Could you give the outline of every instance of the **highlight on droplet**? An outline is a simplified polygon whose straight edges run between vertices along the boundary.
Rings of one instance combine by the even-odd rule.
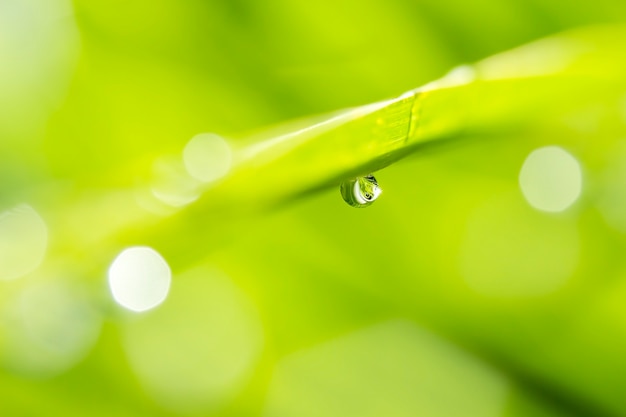
[[[115,259],[108,270],[108,283],[114,300],[123,307],[132,311],[140,312],[152,309],[162,303],[166,298],[169,292],[171,280],[171,271],[169,266],[162,256],[152,248],[146,247],[133,247],[123,250]]]
[[[9,280],[21,277],[35,270],[41,263],[45,256],[48,240],[48,232],[46,224],[39,214],[30,206],[23,204],[0,213],[0,280]]]
[[[195,179],[205,182],[211,182],[219,179],[223,177],[230,171],[232,164],[232,152],[231,147],[226,140],[218,135],[210,133],[203,133],[195,136],[188,142],[183,151],[183,160],[188,173]]]
[[[582,188],[582,172],[580,164],[576,158],[559,146],[548,146],[537,149],[530,153],[524,162],[519,175],[519,183],[523,194],[528,203],[536,209],[548,212],[560,212],[566,210],[579,198]]]

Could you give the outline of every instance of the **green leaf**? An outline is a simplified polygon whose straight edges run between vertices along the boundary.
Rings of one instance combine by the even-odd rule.
[[[207,217],[217,217],[223,222],[261,212],[269,207],[331,187],[337,187],[341,181],[380,170],[412,153],[418,154],[433,146],[470,137],[516,134],[559,119],[576,110],[594,103],[617,103],[626,87],[626,51],[622,46],[626,39],[626,29],[619,26],[586,28],[550,37],[483,60],[475,64],[455,68],[442,78],[392,99],[338,112],[324,117],[296,122],[232,143],[235,163],[226,177],[212,184],[197,186],[202,192],[199,199],[166,219],[155,231],[149,227],[131,235],[130,240],[136,241],[156,239],[166,252],[176,253],[176,259],[186,258],[183,247],[169,245],[177,234],[202,233]],[[221,234],[210,223],[212,236]]]

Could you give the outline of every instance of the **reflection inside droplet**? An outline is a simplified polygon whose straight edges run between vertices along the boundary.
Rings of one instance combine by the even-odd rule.
[[[214,181],[223,177],[229,172],[232,164],[232,153],[230,145],[221,137],[215,134],[205,133],[194,136],[188,143],[183,150],[183,160],[188,173],[197,180],[208,182]]]
[[[524,196],[530,205],[539,210],[550,212],[560,212],[571,206],[579,197],[582,187],[582,176],[580,164],[570,153],[557,146],[549,146],[537,149],[530,153],[524,162],[519,175],[519,183]]]
[[[33,208],[27,205],[21,205],[4,212],[0,213],[0,280],[8,280],[21,277],[37,268],[43,260],[47,246],[48,234],[46,225],[43,220]]]
[[[369,206],[379,197],[382,192],[374,176],[371,174],[363,177],[359,177],[345,181],[340,186],[340,191],[343,198],[349,205],[359,208]]]
[[[171,279],[171,272],[169,266],[159,253],[148,247],[133,247],[125,250],[118,255],[109,268],[108,279],[111,292],[116,302],[127,309],[139,312],[151,309],[162,303],[165,299],[169,291]]]

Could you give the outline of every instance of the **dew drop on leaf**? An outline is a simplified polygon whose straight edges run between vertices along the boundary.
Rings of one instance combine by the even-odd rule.
[[[375,177],[371,174],[369,175],[355,178],[347,180],[341,183],[340,188],[341,194],[344,200],[351,206],[361,208],[369,206],[379,197],[383,190],[379,186]]]

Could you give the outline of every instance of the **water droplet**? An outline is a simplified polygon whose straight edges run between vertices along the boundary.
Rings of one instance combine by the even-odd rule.
[[[374,176],[370,174],[366,176],[352,179],[344,181],[340,186],[341,195],[348,204],[354,207],[360,208],[369,206],[379,197],[382,192]]]

